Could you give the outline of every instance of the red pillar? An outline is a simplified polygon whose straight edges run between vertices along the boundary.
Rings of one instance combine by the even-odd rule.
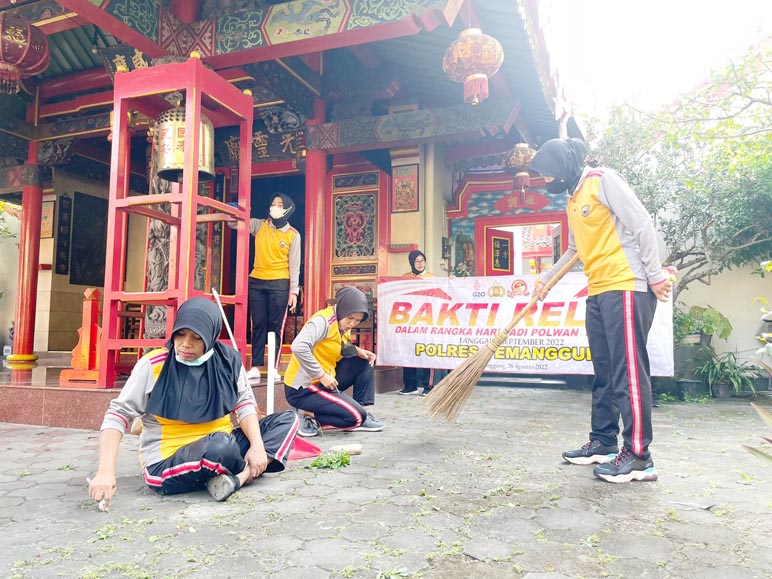
[[[34,352],[34,337],[38,279],[43,189],[39,186],[25,186],[23,190],[22,203],[22,219],[20,232],[19,259],[13,352],[7,359],[11,361],[33,361],[38,359]]]
[[[329,284],[329,260],[325,251],[325,222],[331,214],[331,209],[325,210],[327,168],[327,154],[321,150],[308,150],[306,156],[305,203],[305,262],[306,266],[304,278],[305,282],[305,297],[304,310],[307,318],[323,307],[326,302]],[[314,104],[314,118],[307,121],[309,125],[322,124],[325,119],[325,102],[317,98]]]

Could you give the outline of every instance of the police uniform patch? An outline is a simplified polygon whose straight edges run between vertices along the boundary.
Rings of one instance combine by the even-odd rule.
[[[583,217],[588,217],[590,213],[590,205],[584,205],[583,207],[582,205],[581,213]]]
[[[286,243],[283,239],[281,242],[280,240],[280,246],[282,249],[286,247]]]

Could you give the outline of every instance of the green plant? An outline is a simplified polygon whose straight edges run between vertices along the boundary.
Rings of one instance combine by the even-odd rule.
[[[772,451],[765,449],[743,445],[745,449],[746,449],[755,455],[768,461],[772,462]],[[768,426],[772,427],[772,414],[765,410],[755,404],[751,403],[752,408],[753,407]],[[763,440],[772,445],[772,438],[761,436]]]
[[[689,315],[694,321],[694,328],[696,333],[701,333],[707,335],[716,335],[718,338],[726,340],[734,329],[728,319],[717,310],[711,306],[692,306],[689,310]]]
[[[755,395],[754,379],[759,377],[756,367],[749,363],[738,359],[735,352],[725,352],[719,355],[709,348],[701,348],[701,363],[696,369],[697,374],[701,376],[713,394],[713,386],[722,383],[731,385],[735,393],[739,394],[746,390]]]
[[[323,453],[312,462],[309,466],[309,468],[324,468],[337,469],[350,465],[350,456],[348,452],[344,451],[329,451]]]

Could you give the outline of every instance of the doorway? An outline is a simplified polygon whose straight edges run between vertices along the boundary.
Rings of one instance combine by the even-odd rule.
[[[567,248],[568,243],[567,230],[567,215],[563,212],[547,212],[488,217],[480,217],[475,220],[475,246],[483,251],[478,250],[474,268],[476,276],[539,274],[553,265]]]

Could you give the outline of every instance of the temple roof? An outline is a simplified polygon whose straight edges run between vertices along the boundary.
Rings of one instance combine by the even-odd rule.
[[[46,131],[22,126],[26,105],[38,93],[43,113],[39,125],[106,112],[111,108],[112,75],[118,59],[137,66],[152,64],[162,57],[186,57],[192,49],[201,52],[205,63],[255,95],[256,115],[263,107],[281,105],[302,119],[310,113],[310,103],[318,96],[328,101],[329,120],[381,114],[396,106],[412,106],[423,109],[445,108],[462,104],[462,87],[444,76],[441,61],[447,48],[465,27],[478,27],[501,42],[505,56],[501,70],[490,81],[490,99],[515,103],[510,141],[527,140],[534,146],[557,135],[559,110],[558,88],[550,75],[549,58],[539,31],[537,0],[492,1],[469,3],[456,0],[396,0],[387,6],[368,0],[295,0],[291,2],[256,0],[110,0],[35,0],[16,6],[9,0],[0,0],[0,11],[11,11],[27,18],[47,34],[52,58],[45,73],[24,82],[24,91],[17,95],[0,95],[0,129],[28,139],[31,131]],[[58,103],[77,102],[72,109]],[[193,8],[193,16],[179,10]],[[60,134],[58,128],[44,135]]]

